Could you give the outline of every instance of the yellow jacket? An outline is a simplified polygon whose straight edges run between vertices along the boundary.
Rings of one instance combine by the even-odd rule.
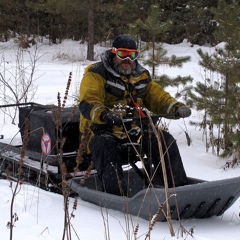
[[[103,111],[108,110],[117,112],[123,116],[123,118],[134,117],[140,116],[139,114],[133,106],[133,102],[131,96],[141,109],[147,108],[150,111],[156,114],[173,113],[175,112],[177,107],[184,105],[184,104],[177,102],[170,94],[163,90],[161,86],[152,80],[148,71],[137,62],[136,68],[130,77],[119,75],[112,67],[110,51],[106,51],[106,53],[102,55],[102,61],[91,65],[86,68],[80,87],[80,102],[79,106],[80,112],[80,132],[83,133],[87,125],[92,131],[104,129],[112,132],[117,138],[125,138],[126,136],[123,127],[114,126],[111,130],[106,124],[100,120],[100,116]],[[130,128],[136,128],[137,126],[133,122]]]

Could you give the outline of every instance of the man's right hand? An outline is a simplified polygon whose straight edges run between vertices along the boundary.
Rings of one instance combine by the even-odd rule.
[[[108,125],[110,126],[114,126],[115,125],[119,127],[122,125],[122,120],[121,116],[113,112],[109,111],[105,111],[101,113],[100,119]]]
[[[191,114],[191,109],[189,107],[185,106],[181,106],[177,108],[176,113],[179,117],[184,118],[189,117]]]

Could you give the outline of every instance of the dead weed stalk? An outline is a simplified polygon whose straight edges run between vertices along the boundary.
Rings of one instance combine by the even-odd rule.
[[[14,213],[14,202],[18,193],[19,193],[21,189],[21,185],[24,183],[23,170],[22,166],[23,166],[27,147],[29,139],[29,121],[26,117],[25,122],[25,126],[24,133],[23,144],[20,153],[19,165],[17,171],[17,178],[16,185],[14,186],[12,181],[10,182],[10,186],[12,190],[12,196],[10,208],[10,220],[7,224],[7,226],[10,230],[10,240],[14,239],[13,238],[13,231],[15,224],[19,219],[18,218],[17,213]]]
[[[70,88],[72,77],[72,73],[70,72],[62,104],[61,102],[61,98],[60,93],[58,93],[57,98],[58,104],[57,108],[52,107],[52,120],[54,121],[56,130],[56,143],[57,153],[59,168],[61,175],[62,182],[61,185],[61,190],[63,195],[64,205],[64,227],[62,236],[62,240],[67,239],[67,240],[71,240],[72,239],[71,228],[73,228],[72,224],[71,223],[71,218],[75,218],[74,211],[76,210],[77,206],[77,200],[75,199],[72,212],[70,214],[69,205],[70,196],[71,192],[70,189],[68,185],[68,178],[67,180],[68,171],[66,165],[63,160],[63,148],[65,144],[66,140],[66,139],[63,135],[63,131],[65,126],[70,122],[71,122],[76,110],[76,105],[73,109],[72,112],[69,117],[67,123],[62,124],[62,116],[65,105],[66,107],[66,102],[68,97],[68,93]]]

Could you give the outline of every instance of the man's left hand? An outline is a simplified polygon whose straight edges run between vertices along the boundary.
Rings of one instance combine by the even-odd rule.
[[[190,116],[191,114],[191,109],[189,107],[185,106],[180,106],[182,107],[178,107],[176,111],[177,116],[179,116],[181,118],[185,118]]]

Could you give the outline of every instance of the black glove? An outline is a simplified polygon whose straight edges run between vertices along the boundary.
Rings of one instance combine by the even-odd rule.
[[[122,125],[122,121],[121,116],[113,112],[109,111],[106,111],[102,112],[102,113],[100,117],[101,121],[105,122],[107,125],[112,126],[116,125],[116,126],[120,127]]]
[[[185,118],[190,116],[191,114],[191,109],[189,107],[185,106],[180,106],[182,107],[178,107],[176,111],[177,116],[182,117],[180,118]]]

